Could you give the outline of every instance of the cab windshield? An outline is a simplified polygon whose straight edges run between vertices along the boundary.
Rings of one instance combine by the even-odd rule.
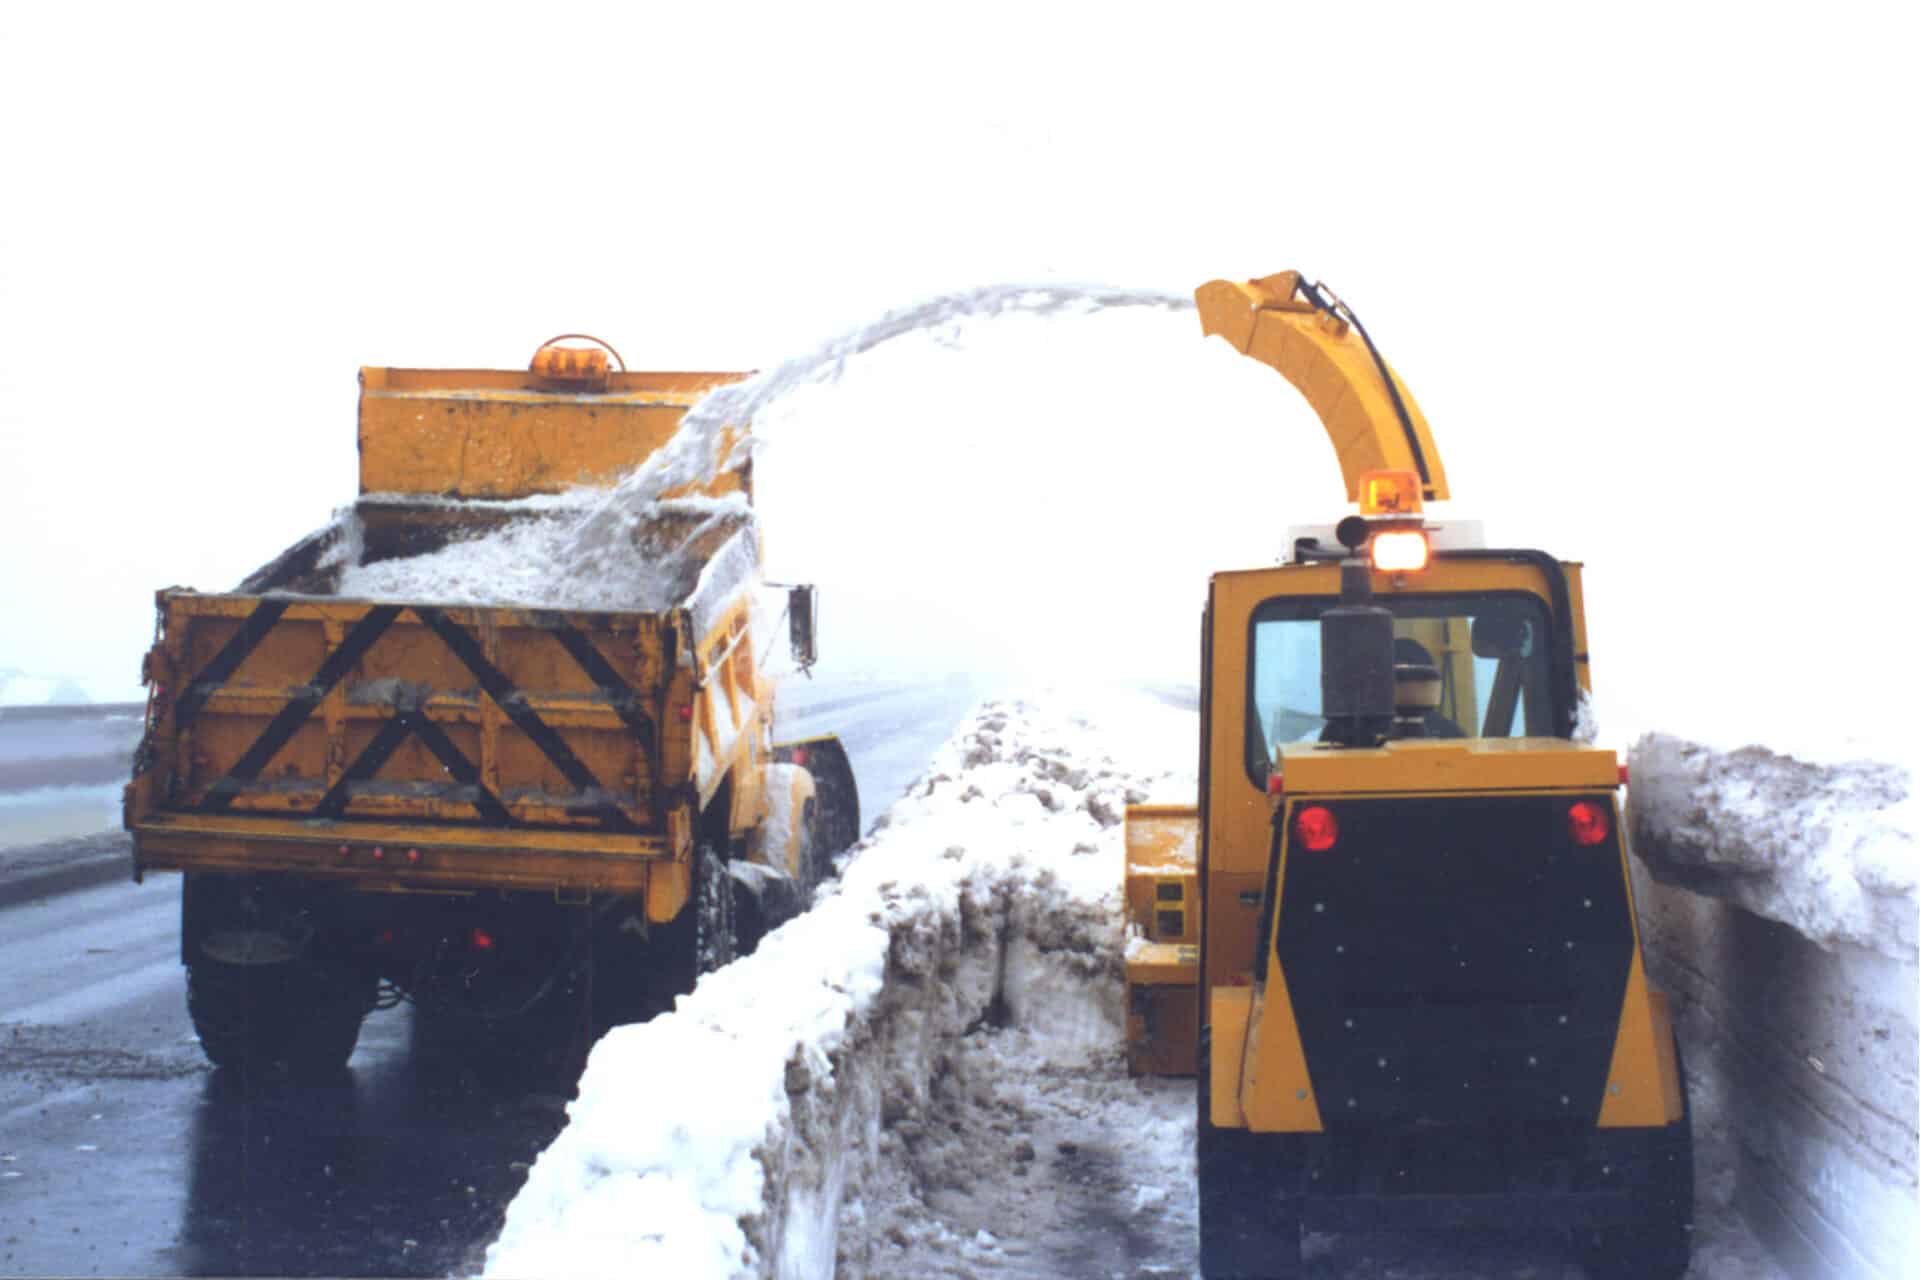
[[[1439,707],[1426,714],[1423,729],[1428,737],[1491,737],[1552,736],[1555,722],[1551,691],[1547,608],[1537,596],[1518,591],[1468,594],[1375,596],[1372,602],[1394,613],[1395,663],[1434,666],[1441,678]],[[1321,713],[1320,615],[1338,603],[1334,597],[1278,597],[1262,603],[1252,616],[1248,766],[1256,782],[1263,783],[1279,746],[1318,740],[1326,723]]]

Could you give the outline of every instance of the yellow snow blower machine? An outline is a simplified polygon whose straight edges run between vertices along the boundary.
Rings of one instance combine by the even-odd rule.
[[[1129,1060],[1137,1072],[1196,1073],[1201,1265],[1206,1277],[1299,1277],[1302,1230],[1548,1228],[1568,1233],[1593,1275],[1675,1280],[1689,1265],[1693,1158],[1686,1087],[1666,997],[1649,985],[1638,935],[1617,791],[1626,778],[1614,752],[1580,742],[1589,675],[1579,566],[1537,550],[1485,548],[1476,526],[1431,515],[1426,503],[1449,498],[1437,447],[1417,406],[1341,300],[1292,272],[1251,282],[1214,281],[1197,291],[1202,327],[1283,373],[1321,414],[1358,510],[1330,527],[1294,529],[1283,564],[1213,575],[1204,616],[1198,806],[1127,812]]]

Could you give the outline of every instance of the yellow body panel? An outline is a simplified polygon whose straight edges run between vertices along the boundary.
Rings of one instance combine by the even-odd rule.
[[[1597,1123],[1602,1128],[1661,1126],[1679,1120],[1683,1113],[1683,1100],[1666,995],[1649,988],[1640,952],[1636,945],[1609,1071],[1606,1093]]]
[[[1247,1126],[1247,1118],[1241,1106],[1241,1083],[1253,995],[1251,987],[1222,987],[1209,991],[1210,1065],[1208,1085],[1210,1122],[1217,1127],[1242,1128]]]
[[[1126,809],[1124,832],[1126,855],[1124,891],[1129,938],[1124,967],[1129,1071],[1138,1074],[1191,1074],[1196,1068],[1198,1031],[1199,915],[1196,868],[1199,811],[1193,806],[1139,805]]]
[[[686,788],[694,763],[694,709],[725,692],[682,667],[677,649],[687,616],[392,605],[346,600],[269,598],[168,591],[159,594],[163,638],[146,660],[154,691],[147,751],[125,798],[137,870],[280,871],[382,887],[519,888],[647,894],[650,916],[673,919],[687,898],[695,809]],[[635,692],[628,707],[611,705],[576,653],[594,656]],[[733,744],[739,754],[761,753],[750,727]],[[511,694],[486,689],[472,662],[504,682]],[[472,770],[462,787],[453,785],[450,756]],[[445,638],[450,631],[471,639],[464,655]],[[591,776],[590,793],[564,765]]]
[[[1254,986],[1241,1073],[1237,1082],[1246,1127],[1263,1132],[1320,1132],[1323,1127],[1282,967],[1272,960],[1266,981]],[[1220,1045],[1218,1028],[1214,1029],[1214,1045]]]
[[[528,373],[512,371],[386,369],[362,368],[359,419],[360,491],[364,494],[414,494],[476,499],[511,499],[615,482],[671,438],[689,408],[711,388],[747,376],[739,373],[615,373],[603,394],[533,389]],[[736,487],[738,478],[728,477],[715,491]]]
[[[1360,501],[1362,475],[1373,470],[1419,471],[1415,454],[1374,357],[1352,325],[1304,300],[1299,273],[1289,271],[1251,281],[1214,280],[1197,288],[1195,295],[1203,333],[1221,336],[1243,353],[1278,370],[1304,396],[1319,417],[1337,454],[1350,501]],[[1398,375],[1392,375],[1426,466],[1424,497],[1434,501],[1450,497],[1440,455],[1422,412]]]
[[[648,893],[651,878],[673,855],[666,836],[622,836],[554,831],[471,831],[404,823],[296,824],[162,811],[149,814],[137,826],[141,871],[283,872],[347,884],[356,889],[470,890],[476,887],[580,891],[618,895]]]
[[[478,677],[415,608],[384,607],[394,616],[228,806],[232,813],[296,813],[312,808],[403,709],[421,711],[475,767],[478,779],[520,824],[584,828],[597,824],[557,766],[482,688]],[[167,694],[155,746],[161,803],[197,807],[342,651],[384,606],[350,600],[282,600],[169,591],[159,595],[165,638],[149,665]],[[657,765],[559,637],[567,627],[636,689],[663,689],[674,670],[667,617],[447,606],[436,613],[474,639],[487,661],[519,693],[521,704],[557,735],[606,790],[605,799],[636,827],[659,825],[652,797],[684,776],[685,754],[663,738]],[[448,779],[445,762],[416,734],[395,748],[350,807],[355,818],[472,820],[473,803],[432,788]],[[270,607],[278,617],[218,686],[196,696],[186,686],[212,667]],[[179,715],[186,698],[194,704],[192,716]]]
[[[1192,985],[1197,977],[1198,947],[1194,944],[1147,942],[1130,947],[1127,962],[1127,975],[1129,983],[1160,986]]]
[[[1199,966],[1199,948],[1191,944],[1138,942],[1130,944],[1125,966],[1126,1048],[1130,1074],[1191,1075],[1196,1068],[1199,1019],[1197,978]]]
[[[1147,806],[1128,806],[1123,826],[1126,851],[1125,889],[1128,924],[1155,943],[1195,943],[1198,939],[1197,901],[1194,891],[1199,829],[1196,806]],[[1177,916],[1179,927],[1168,927]]]
[[[1281,770],[1287,792],[1320,794],[1486,792],[1530,789],[1613,788],[1618,782],[1618,758],[1613,750],[1576,745],[1560,739],[1509,738],[1505,739],[1422,739],[1393,741],[1372,749],[1346,749],[1318,743],[1285,746],[1281,753]]]

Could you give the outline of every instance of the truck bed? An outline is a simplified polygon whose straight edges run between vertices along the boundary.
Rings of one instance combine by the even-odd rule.
[[[701,395],[741,374],[612,372],[565,351],[559,365],[588,368],[591,384],[556,377],[545,346],[530,371],[362,369],[359,498],[327,527],[287,549],[229,593],[159,592],[159,637],[148,657],[149,721],[125,803],[137,874],[148,869],[298,873],[382,889],[550,888],[557,892],[642,892],[666,920],[684,899],[694,822],[739,757],[761,749],[764,696],[745,635],[759,556],[746,467],[731,458],[733,428],[694,438],[713,451],[707,472],[619,525],[619,556],[544,568],[533,599],[459,592],[433,572],[374,573],[372,586],[352,587],[350,572],[413,564],[550,512],[552,497],[580,486],[605,491],[667,443]],[[593,608],[568,608],[565,588],[586,585]]]

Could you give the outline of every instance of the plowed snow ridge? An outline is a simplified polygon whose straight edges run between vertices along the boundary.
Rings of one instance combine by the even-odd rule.
[[[989,702],[936,757],[927,774],[852,854],[841,879],[814,909],[770,936],[759,952],[707,978],[671,1015],[609,1034],[593,1052],[566,1128],[535,1165],[487,1259],[487,1275],[1106,1277],[1193,1273],[1192,1082],[1129,1080],[1121,1056],[1121,810],[1126,803],[1188,801],[1195,717],[1134,695],[1049,695]],[[1429,1241],[1312,1238],[1308,1245],[1328,1275],[1436,1280],[1500,1277],[1577,1280],[1553,1242],[1489,1240],[1436,1251]],[[1761,1279],[1778,1274],[1726,1206],[1724,1166],[1704,1145],[1697,1277]]]

